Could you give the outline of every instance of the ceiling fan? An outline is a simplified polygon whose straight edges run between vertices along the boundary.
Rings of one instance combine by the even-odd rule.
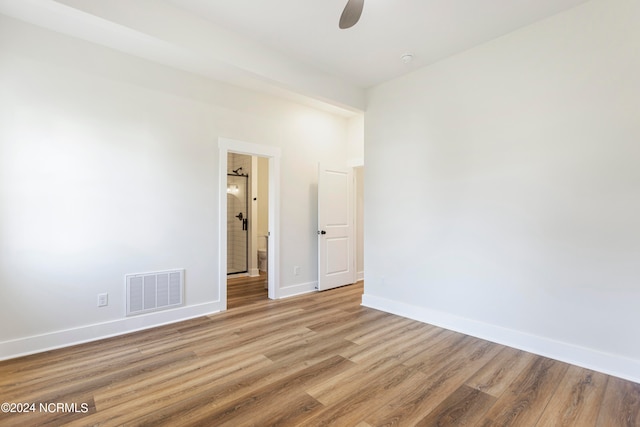
[[[357,23],[361,16],[363,10],[364,0],[348,0],[346,5],[340,18],[339,25],[339,29],[346,29],[351,27]]]

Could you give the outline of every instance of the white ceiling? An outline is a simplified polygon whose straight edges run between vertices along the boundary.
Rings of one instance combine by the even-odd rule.
[[[273,93],[315,106],[319,103],[352,111],[365,110],[365,89],[448,57],[532,23],[583,3],[588,0],[366,0],[360,22],[350,29],[340,30],[337,23],[347,0],[0,0],[0,12],[21,20],[161,63],[234,84]],[[399,59],[406,51],[414,54],[414,60],[406,65]]]
[[[399,76],[418,67],[427,65],[582,3],[587,0],[366,0],[360,23],[350,29],[342,30],[338,29],[338,20],[347,0],[169,0],[172,4],[193,12],[215,24],[271,47],[358,86],[366,88]],[[406,52],[414,53],[414,61],[406,66],[399,58]]]

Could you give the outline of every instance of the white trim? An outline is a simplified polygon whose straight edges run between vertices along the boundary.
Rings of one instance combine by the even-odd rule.
[[[229,152],[269,158],[269,231],[270,235],[268,241],[268,296],[271,300],[280,298],[278,285],[279,281],[279,234],[280,204],[280,162],[281,152],[280,148],[219,137],[218,139],[219,155],[219,248],[219,256],[218,260],[220,299],[222,306],[222,310],[226,310],[227,306],[227,203],[226,195],[227,177],[227,157]]]
[[[446,313],[366,294],[362,295],[362,305],[368,307],[427,323],[440,327],[525,351],[588,369],[640,383],[640,361],[583,347],[497,326],[460,317]]]
[[[131,317],[64,330],[12,340],[0,342],[0,360],[5,360],[23,356],[94,341],[179,322],[190,319],[212,314],[221,311],[220,302],[210,302],[197,305],[183,307]]]
[[[303,283],[286,287],[280,289],[280,298],[286,298],[309,293],[317,292],[318,281]]]
[[[248,207],[249,213],[249,243],[248,254],[249,258],[247,263],[249,276],[254,277],[259,275],[257,249],[258,251],[258,238],[257,234],[258,228],[258,220],[257,197],[250,198]],[[251,195],[254,196],[258,194],[258,158],[252,155],[251,160],[251,170],[249,180],[251,184]]]
[[[360,214],[358,207],[358,199],[360,195],[358,191],[359,187],[358,175],[355,170],[364,166],[353,166],[353,215],[354,233],[353,256],[355,269],[357,269],[360,260],[358,254],[358,235],[361,227],[364,228],[364,224],[357,221]],[[356,271],[356,283],[364,280],[364,271]],[[363,249],[362,257],[364,257],[364,246]],[[364,205],[363,207],[363,213],[364,211]]]

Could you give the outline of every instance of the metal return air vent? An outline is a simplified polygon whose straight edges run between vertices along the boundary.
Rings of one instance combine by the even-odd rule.
[[[184,269],[179,269],[156,272],[133,274],[125,275],[127,301],[126,302],[126,315],[128,316],[166,309],[178,306],[183,305],[184,285]]]

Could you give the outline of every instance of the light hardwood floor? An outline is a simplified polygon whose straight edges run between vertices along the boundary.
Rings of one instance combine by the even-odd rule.
[[[417,425],[426,426],[462,425],[469,426],[640,426],[640,385],[361,306],[362,284],[357,284],[335,290],[275,301],[261,299],[218,314],[137,333],[0,363],[1,402],[78,404],[78,412],[0,413],[0,426],[70,425],[265,426],[311,426],[324,425],[347,426]],[[229,295],[240,294],[251,291],[230,289]],[[89,411],[82,414],[83,402]]]
[[[262,301],[264,302],[268,300],[267,277],[266,273],[261,273],[260,276],[252,277],[241,277],[228,279],[227,284],[227,309],[229,310]]]

